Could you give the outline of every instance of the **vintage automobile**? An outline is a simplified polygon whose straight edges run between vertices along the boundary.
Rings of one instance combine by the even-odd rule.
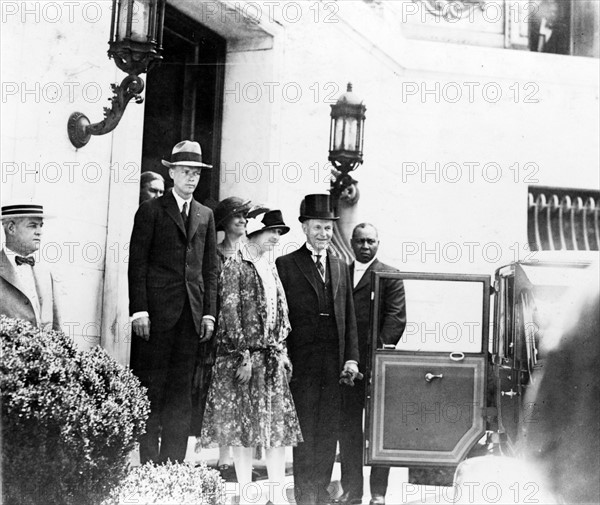
[[[373,273],[371,316],[372,346],[368,362],[365,443],[365,464],[414,467],[453,467],[466,458],[487,451],[507,455],[513,455],[528,422],[535,421],[533,403],[524,401],[526,391],[534,383],[545,358],[539,347],[559,306],[560,297],[587,275],[586,268],[599,256],[597,251],[572,254],[538,252],[531,260],[514,262],[496,270],[494,279],[484,275],[421,273]],[[407,325],[400,342],[390,348],[376,348],[381,286],[389,278],[403,278],[406,293]]]

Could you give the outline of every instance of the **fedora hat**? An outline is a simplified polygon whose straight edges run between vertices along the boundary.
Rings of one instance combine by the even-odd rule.
[[[30,217],[49,218],[50,216],[44,212],[43,205],[29,202],[31,203],[11,204],[3,205],[1,209],[1,219],[4,220],[13,218]]]
[[[175,145],[172,151],[171,157],[171,161],[161,160],[163,165],[169,168],[180,166],[187,166],[203,168],[212,168],[212,165],[209,165],[202,162],[202,153],[200,144],[194,141],[184,140]]]
[[[244,200],[238,197],[233,196],[223,199],[217,206],[214,213],[215,221],[215,226],[217,231],[224,231],[224,226],[226,221],[235,214],[242,213],[246,215],[251,208],[251,200]]]
[[[334,214],[331,205],[330,194],[311,194],[305,196],[301,203],[299,221],[303,222],[309,219],[334,220],[339,219]]]
[[[246,227],[248,237],[256,233],[272,229],[282,229],[282,235],[288,233],[290,229],[283,221],[281,210],[270,210],[262,214],[262,220],[259,220],[261,214],[248,220],[247,229]]]

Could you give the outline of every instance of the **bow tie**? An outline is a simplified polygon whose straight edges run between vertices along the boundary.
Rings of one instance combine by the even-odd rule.
[[[19,266],[25,264],[27,264],[33,267],[35,263],[35,261],[34,257],[25,257],[16,255],[15,258],[16,265]]]

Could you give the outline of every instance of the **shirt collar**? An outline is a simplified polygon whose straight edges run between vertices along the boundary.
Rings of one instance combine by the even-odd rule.
[[[360,271],[367,270],[376,259],[375,257],[367,263],[363,263],[355,259],[355,263],[354,267],[355,271]]]
[[[175,198],[176,201],[180,212],[182,211],[184,202],[188,202],[188,213],[191,206],[191,202],[193,198],[194,197],[190,197],[188,200],[184,199],[178,195],[175,191],[176,190],[172,190],[172,193]]]
[[[9,260],[13,266],[16,266],[16,256],[21,256],[26,257],[33,256],[33,254],[25,255],[23,255],[19,254],[5,246],[4,249],[6,255]]]
[[[324,250],[319,252],[308,242],[306,242],[306,246],[313,256],[321,256],[321,258],[322,258],[326,257],[327,253],[327,249]]]

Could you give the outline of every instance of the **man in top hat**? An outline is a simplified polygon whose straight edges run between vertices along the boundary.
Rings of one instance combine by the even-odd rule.
[[[304,441],[294,448],[294,477],[296,502],[303,505],[327,503],[331,500],[327,491],[335,458],[341,402],[340,374],[353,379],[357,373],[358,352],[356,323],[352,295],[352,283],[347,265],[328,251],[336,218],[331,209],[329,194],[305,196],[299,219],[307,241],[300,249],[277,259],[276,264],[287,298],[292,329],[287,341],[289,354],[294,370],[290,385],[299,418]]]
[[[146,201],[139,208],[136,214],[130,244],[129,281],[130,312],[132,320],[131,368],[148,390],[151,409],[145,432],[140,441],[140,458],[142,462],[184,461],[190,428],[192,374],[199,344],[209,341],[213,333],[216,310],[216,291],[217,273],[214,220],[212,211],[194,200],[193,193],[199,183],[201,168],[212,168],[202,162],[201,148],[197,142],[182,141],[173,148],[171,162],[162,160],[174,182],[174,187],[159,198]]]
[[[371,345],[369,328],[372,285],[371,272],[397,272],[396,269],[381,262],[376,258],[380,242],[377,230],[371,223],[361,223],[354,228],[351,240],[351,246],[356,259],[350,267],[353,284],[353,296],[357,325],[360,362],[360,371],[364,373],[369,349]],[[340,433],[341,481],[344,493],[339,501],[344,504],[362,504],[363,488],[363,413],[365,393],[365,382],[360,380],[354,388],[344,388],[342,418]],[[406,314],[404,285],[402,279],[383,279],[380,285],[380,299],[378,335],[378,348],[388,345],[396,345],[403,334],[406,324]],[[371,505],[384,505],[388,482],[390,466],[372,466],[370,473]]]
[[[51,273],[33,257],[33,253],[40,248],[44,215],[43,205],[34,204],[3,205],[1,218],[6,240],[5,245],[0,254],[0,314],[10,317],[25,320],[42,330],[60,330],[60,318],[55,281]]]

